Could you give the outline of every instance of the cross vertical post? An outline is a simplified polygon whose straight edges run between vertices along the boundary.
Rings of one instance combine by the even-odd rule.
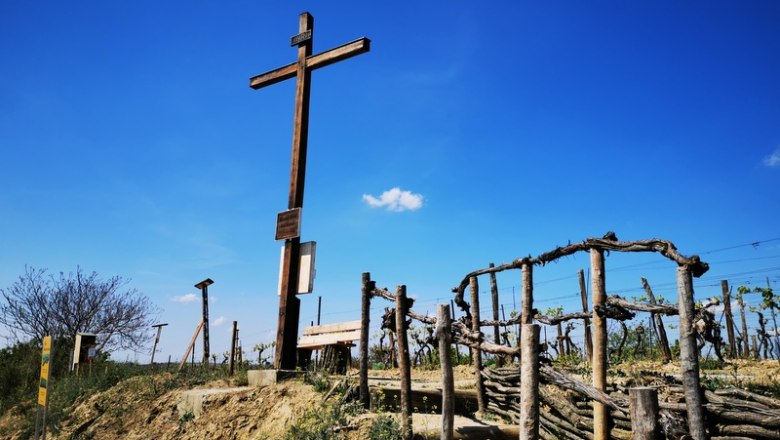
[[[330,50],[312,56],[314,19],[311,14],[305,12],[299,15],[299,33],[291,38],[291,45],[298,48],[297,61],[287,65],[250,78],[250,88],[259,89],[295,77],[296,81],[296,90],[289,194],[288,201],[288,213],[303,208],[304,187],[307,150],[311,71],[366,52],[370,50],[370,40],[362,38]],[[293,233],[280,236],[280,220],[277,225],[277,239],[285,239],[282,262],[279,316],[274,364],[275,369],[294,370],[297,363],[297,338],[299,321],[300,301],[297,297],[300,266],[300,215],[287,218],[288,222],[292,218]]]

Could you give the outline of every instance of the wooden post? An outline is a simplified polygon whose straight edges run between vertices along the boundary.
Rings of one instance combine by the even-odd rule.
[[[699,378],[699,368],[698,349],[696,341],[694,292],[693,292],[691,272],[687,266],[680,266],[677,270],[677,278],[679,298],[680,332],[680,365],[687,412],[689,433],[693,440],[707,440],[705,425],[705,416],[702,398],[702,391]]]
[[[560,358],[567,354],[565,348],[563,331],[561,322],[556,323],[557,334],[558,356]]]
[[[185,352],[179,365],[178,370],[181,370],[186,363],[190,352],[192,352],[193,360],[194,365],[194,346],[196,342],[198,336],[200,332],[203,327],[203,321],[201,321],[197,327],[189,344]]]
[[[593,306],[593,387],[606,393],[607,377],[607,317],[598,315],[597,310],[604,310],[606,306],[605,268],[603,251],[599,249],[590,249],[591,269],[591,287]],[[598,402],[593,402],[594,432],[594,440],[609,440],[609,411],[606,406]]]
[[[632,440],[659,440],[661,439],[658,421],[659,405],[658,403],[657,390],[651,387],[635,387],[629,389],[629,397],[630,401],[629,405],[632,431]]]
[[[239,329],[236,330],[237,344],[237,360],[239,368],[240,369],[242,368],[243,364],[243,351],[241,341],[239,337]]]
[[[672,359],[671,350],[669,346],[668,338],[662,318],[660,314],[651,313],[651,317],[655,320],[655,326],[658,336],[659,344],[660,344],[665,363],[669,363]],[[657,304],[657,302],[653,292],[649,284],[643,276],[641,280],[644,289],[648,297],[648,301],[652,304]]]
[[[455,307],[454,302],[455,301],[451,300],[450,301],[451,321],[455,321],[456,317],[455,316]],[[456,356],[455,361],[456,359],[456,365],[460,363],[460,350],[459,346],[456,341],[455,344],[455,350]]]
[[[737,357],[737,351],[735,343],[734,322],[731,307],[730,292],[727,280],[722,280],[721,283],[725,317],[726,321],[726,327],[729,345],[729,354],[732,359]]]
[[[318,296],[317,319],[317,326],[321,325],[321,313],[322,297]],[[315,353],[315,369],[319,369],[320,362],[319,362],[322,349],[317,349]]]
[[[489,275],[491,290],[491,297],[493,318],[494,322],[499,320],[499,300],[496,275],[493,271]],[[499,327],[496,323],[494,326],[494,343],[497,345],[501,345],[500,332]],[[503,357],[497,354],[495,355],[496,367],[503,367]],[[494,263],[490,262],[488,267],[492,268],[495,267]]]
[[[519,440],[537,440],[539,435],[539,348],[540,326],[535,324],[523,324],[521,334],[522,341],[521,346],[521,378],[520,427]]]
[[[396,356],[397,349],[395,341],[396,338],[392,332],[388,333],[389,341],[390,363],[390,368],[398,368],[397,354]]]
[[[163,324],[158,324],[152,325],[153,328],[157,327],[157,330],[152,352],[151,357],[150,363],[153,367],[154,365],[154,361],[156,350],[156,348],[159,342],[161,333],[161,327],[169,325],[166,323],[161,323]]]
[[[451,347],[452,339],[451,332],[450,309],[448,304],[439,304],[437,321],[436,334],[439,345],[439,353],[442,376],[442,403],[441,412],[442,417],[441,440],[452,440],[454,433],[454,378],[451,360]]]
[[[229,377],[234,375],[235,368],[236,346],[238,329],[237,326],[237,321],[233,321],[230,356],[229,365]]]
[[[485,392],[482,374],[482,363],[481,350],[474,348],[473,353],[473,366],[475,371],[475,375],[478,411],[480,416],[484,414],[486,410]],[[483,338],[480,329],[479,288],[477,277],[474,276],[470,278],[470,289],[472,304],[472,323],[471,328],[479,337],[480,342]]]
[[[205,367],[209,365],[210,348],[209,339],[209,324],[208,301],[208,286],[214,283],[209,277],[194,286],[202,291],[202,309],[203,337],[203,363]]]
[[[741,325],[743,337],[743,344],[742,357],[747,360],[750,356],[749,344],[748,335],[748,330],[746,320],[744,300],[742,294],[738,294],[737,298],[740,309]]]
[[[757,341],[757,336],[755,335],[750,335],[750,339],[752,343],[753,351],[753,357],[755,360],[759,360],[760,356],[759,349]]]
[[[534,315],[533,310],[533,266],[528,263],[523,263],[521,267],[522,273],[522,284],[521,313],[521,324],[532,324]]]
[[[589,362],[592,362],[592,355],[593,349],[592,344],[591,327],[589,318],[584,318],[584,333],[586,356]],[[583,312],[588,314],[588,302],[587,293],[584,274],[584,270],[580,269],[578,272],[579,284],[581,297]]]
[[[374,289],[374,283],[370,278],[370,273],[367,272],[362,274],[362,291],[361,312],[362,316],[361,321],[360,346],[360,371],[359,398],[365,409],[368,409],[370,405],[370,397],[368,381],[369,334],[370,314],[370,306],[371,296]]]
[[[407,335],[408,325],[406,317],[408,311],[408,307],[405,284],[397,286],[396,303],[396,324],[399,371],[400,369],[401,418],[402,440],[411,440],[412,436],[412,399],[411,382],[410,359],[409,349]]]

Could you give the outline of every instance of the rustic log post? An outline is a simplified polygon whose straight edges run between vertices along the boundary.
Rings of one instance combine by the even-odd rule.
[[[237,325],[237,321],[233,321],[232,332],[230,357],[229,368],[229,377],[234,375],[235,362],[236,352],[237,332],[238,334]]]
[[[591,287],[593,306],[593,387],[600,391],[606,392],[607,378],[607,318],[597,312],[605,310],[606,304],[605,268],[603,251],[599,249],[590,249],[591,271]],[[593,402],[594,440],[609,440],[609,410],[603,403]]]
[[[735,344],[734,322],[731,308],[731,304],[729,288],[727,280],[722,280],[721,283],[723,299],[727,333],[729,345],[729,356],[733,359],[737,357],[737,350]]]
[[[687,412],[689,433],[693,440],[706,440],[705,418],[699,374],[699,355],[696,341],[694,324],[695,316],[694,294],[690,269],[686,266],[680,266],[677,270],[677,278],[679,298],[680,334],[680,365]]]
[[[636,387],[629,389],[631,427],[632,429],[632,440],[657,440],[661,439],[658,421],[659,406],[658,402],[657,389],[650,387]]]
[[[496,275],[493,271],[489,275],[491,290],[492,314],[494,322],[499,320],[499,300]],[[494,343],[499,346],[501,343],[499,327],[497,323],[494,327]],[[499,355],[495,355],[496,367],[503,367],[503,357]],[[491,268],[495,267],[494,263],[490,262],[489,267]]]
[[[751,343],[752,341],[753,353],[753,357],[755,360],[759,360],[760,356],[759,349],[757,341],[757,336],[755,335],[750,335]],[[748,356],[749,358],[749,353]]]
[[[441,412],[442,417],[441,440],[452,440],[454,433],[454,378],[451,360],[451,349],[452,337],[451,332],[450,309],[448,304],[439,304],[438,311],[436,334],[439,344],[439,353],[442,375],[442,403]]]
[[[535,324],[523,324],[521,334],[522,341],[521,346],[521,377],[520,421],[520,440],[537,440],[539,435],[539,346],[540,326]]]
[[[398,368],[397,356],[396,354],[397,350],[394,333],[390,332],[388,335],[389,341],[390,364],[390,368]]]
[[[481,350],[474,348],[473,353],[473,364],[475,372],[478,411],[480,416],[485,413],[486,407],[484,383],[482,376],[482,361]],[[479,287],[477,277],[475,276],[470,278],[470,289],[472,304],[472,331],[479,336],[480,342],[483,339],[480,330]]]
[[[664,359],[664,363],[668,363],[672,361],[672,356],[665,327],[661,315],[656,313],[651,313],[651,316],[654,320],[658,338]],[[642,276],[641,281],[649,302],[654,305],[658,303],[657,302],[653,292],[649,284],[646,279]]]
[[[360,355],[360,371],[359,398],[365,409],[368,409],[370,405],[370,395],[368,383],[368,365],[370,310],[371,295],[374,288],[374,283],[370,278],[370,273],[366,272],[362,274],[361,311]]]
[[[533,266],[529,263],[525,262],[521,265],[522,275],[521,319],[521,324],[532,324],[534,315],[533,310]]]
[[[456,355],[455,360],[457,366],[460,362],[460,350],[459,346],[456,341],[454,344],[455,346],[455,351]],[[455,308],[454,301],[450,300],[451,321],[455,321],[456,318],[455,313]]]
[[[584,318],[584,334],[586,355],[588,362],[592,362],[592,355],[593,349],[592,344],[591,327],[589,318]],[[580,269],[578,272],[579,284],[581,297],[583,310],[584,313],[588,313],[588,308],[587,293],[584,274],[584,270]]]
[[[557,333],[558,355],[559,358],[563,357],[566,353],[563,333],[562,325],[561,321],[556,324]]]
[[[748,332],[745,313],[745,309],[744,300],[742,294],[738,294],[737,298],[740,309],[741,325],[743,337],[743,346],[742,357],[746,359],[750,358],[750,353],[748,336]]]
[[[396,301],[396,315],[395,313],[398,353],[398,361],[400,373],[401,427],[403,440],[411,440],[412,436],[412,402],[411,381],[410,358],[407,334],[408,324],[406,317],[408,312],[408,307],[405,284],[397,286]]]

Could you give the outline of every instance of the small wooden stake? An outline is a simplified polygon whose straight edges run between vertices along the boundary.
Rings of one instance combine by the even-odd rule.
[[[396,325],[398,353],[398,361],[400,373],[401,403],[401,418],[402,440],[411,440],[412,436],[412,399],[411,382],[410,359],[409,349],[407,336],[408,324],[406,318],[408,311],[408,307],[405,284],[397,286],[396,303]]]
[[[486,404],[484,384],[482,376],[482,363],[481,350],[474,348],[473,353],[473,364],[475,372],[478,411],[480,415],[484,414],[486,410]],[[477,277],[470,277],[470,289],[472,304],[472,331],[480,336],[480,341],[483,339],[480,331],[479,289]]]
[[[181,370],[186,363],[190,352],[192,352],[193,358],[193,365],[194,363],[194,346],[198,336],[204,324],[202,320],[197,327],[195,332],[188,346],[186,351],[181,360],[178,370]]]
[[[233,321],[231,344],[230,360],[229,365],[229,376],[233,376],[235,369],[236,347],[238,330],[237,325],[237,321]]]
[[[672,359],[671,350],[669,346],[668,339],[663,320],[660,314],[651,313],[651,317],[655,320],[655,326],[665,363],[669,363]],[[648,301],[652,304],[657,304],[657,302],[653,292],[649,284],[643,276],[641,280],[644,289],[648,297]]]
[[[539,432],[539,346],[540,326],[535,324],[523,324],[521,334],[521,378],[520,427],[520,440],[538,440]]]
[[[696,342],[694,293],[693,292],[691,272],[687,266],[680,266],[677,270],[677,277],[679,298],[680,332],[680,367],[687,411],[689,432],[693,440],[706,440],[705,417],[701,388],[699,378],[699,369],[698,348]]]
[[[454,301],[450,300],[451,321],[453,321],[456,319],[455,314],[455,308]],[[460,351],[459,346],[456,342],[455,344],[456,362],[456,364],[459,364],[460,360]]]
[[[153,368],[154,364],[154,360],[156,351],[156,348],[158,344],[160,339],[161,331],[162,327],[169,325],[166,323],[161,323],[163,324],[158,324],[152,325],[153,328],[157,328],[157,330],[152,352],[151,357],[150,364]]]
[[[757,341],[757,336],[755,335],[750,335],[750,339],[752,343],[753,351],[753,357],[755,360],[759,360],[760,356],[759,349]]]
[[[496,276],[492,271],[489,275],[491,290],[491,297],[493,318],[494,322],[499,320],[499,300]],[[494,327],[494,343],[499,346],[501,343],[499,326],[496,324]],[[503,357],[499,355],[495,355],[496,367],[503,367]],[[496,266],[492,262],[488,265],[492,268]]]
[[[743,344],[742,357],[747,360],[750,356],[750,353],[748,335],[748,330],[746,321],[744,300],[741,294],[737,296],[740,309],[741,325],[743,337]]]
[[[362,274],[362,292],[361,311],[362,315],[361,322],[360,345],[360,371],[359,398],[365,409],[369,409],[370,403],[370,397],[368,381],[368,356],[370,313],[370,302],[374,284],[370,278],[370,273],[367,272]]]
[[[658,421],[658,414],[659,410],[657,390],[651,387],[637,387],[629,389],[630,408],[630,414],[632,430],[632,440],[657,440],[661,439]]]
[[[442,417],[441,440],[452,440],[454,433],[454,378],[451,360],[451,333],[450,310],[449,305],[445,304],[439,304],[437,321],[436,334],[439,344],[439,353],[442,375]]]
[[[589,362],[592,362],[592,355],[593,349],[592,344],[591,327],[589,318],[584,318],[584,335],[586,352],[586,356]],[[588,313],[588,306],[587,293],[584,274],[584,272],[581,268],[578,273],[580,291],[583,311],[584,313]]]
[[[561,322],[556,323],[557,334],[558,356],[558,358],[562,358],[566,353],[567,355],[565,348],[563,331]]]
[[[591,287],[593,306],[593,387],[606,393],[607,377],[607,318],[597,314],[597,310],[604,310],[606,303],[605,270],[603,251],[599,249],[590,249],[591,265]],[[606,406],[598,402],[593,402],[594,432],[594,440],[609,440],[609,411]]]
[[[729,355],[732,359],[737,357],[737,349],[735,342],[734,322],[731,307],[730,290],[729,292],[728,280],[722,280],[721,283],[724,308],[726,323],[726,327],[729,345]]]

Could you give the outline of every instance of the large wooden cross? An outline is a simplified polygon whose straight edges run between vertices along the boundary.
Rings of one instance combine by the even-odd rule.
[[[312,56],[313,36],[313,17],[307,11],[299,15],[299,34],[292,37],[291,46],[298,46],[298,61],[250,78],[250,88],[259,89],[291,78],[296,77],[296,92],[293,133],[291,170],[288,207],[289,212],[299,211],[303,204],[308,129],[311,71],[366,52],[370,50],[370,39],[362,38],[333,49]],[[297,297],[300,259],[300,236],[295,232],[296,237],[285,237],[285,243],[281,277],[281,288],[278,326],[274,364],[276,369],[291,370],[296,368],[298,326],[299,322],[300,301]],[[300,216],[295,214],[292,218],[295,224],[293,230],[300,231]],[[277,224],[277,240],[279,229]]]

